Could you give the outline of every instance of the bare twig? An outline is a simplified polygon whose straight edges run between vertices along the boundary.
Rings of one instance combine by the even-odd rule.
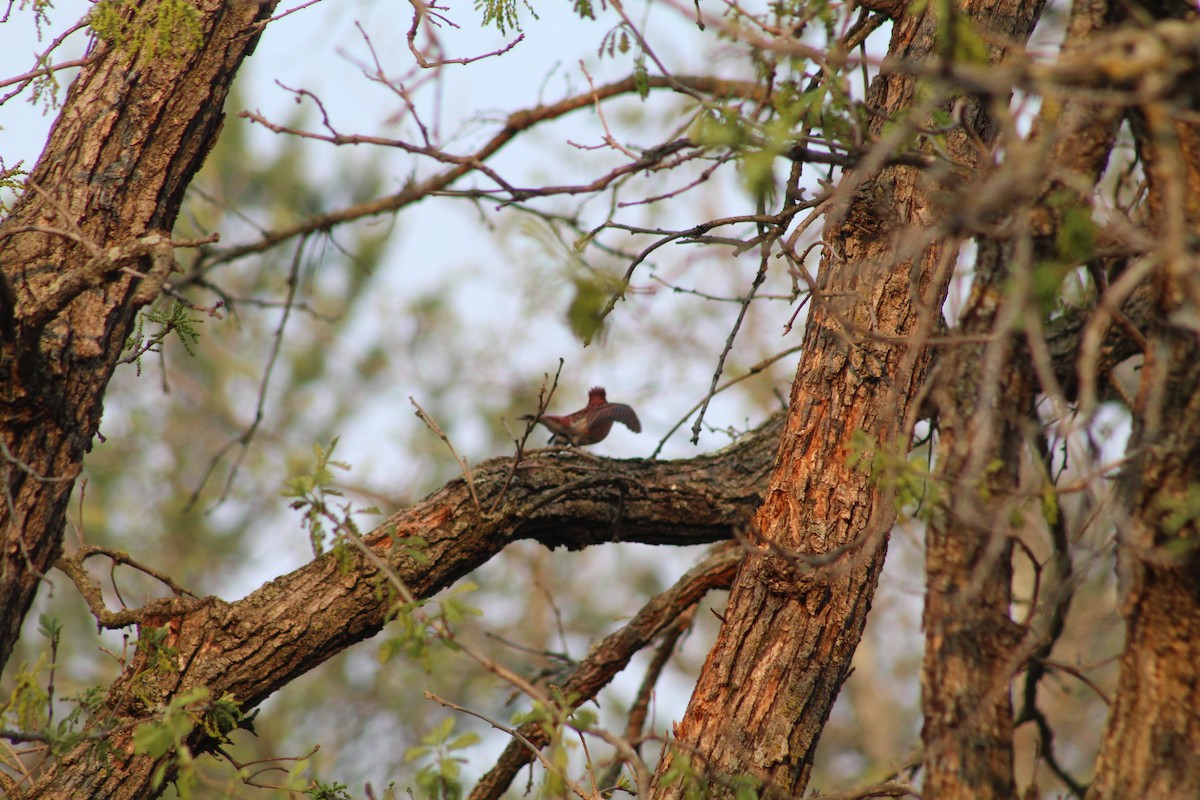
[[[691,444],[698,444],[704,416],[710,401],[715,396],[727,356],[731,352],[735,339],[758,289],[765,280],[769,257],[766,252],[761,256],[759,269],[753,281],[749,290],[743,299],[739,312],[720,355],[708,390],[703,400],[692,429]]]
[[[727,381],[716,389],[712,394],[718,394],[735,385],[763,371],[776,362],[800,350],[802,346],[796,346],[780,352],[752,366],[742,375]],[[684,424],[689,417],[699,409],[704,401],[698,402],[685,412],[659,442],[656,448],[651,454],[650,458],[657,458],[670,436]]]
[[[55,38],[45,50],[36,57],[36,62],[39,66],[23,74],[0,80],[0,87],[8,86],[14,84],[20,84],[17,88],[0,98],[0,106],[22,92],[33,80],[66,69],[85,66],[93,61],[98,56],[98,52],[94,52],[82,58],[53,64],[49,63],[50,56],[70,35],[89,26],[89,20],[82,19]]]
[[[299,271],[307,239],[304,235],[296,245],[287,282],[287,293],[279,323],[273,335],[271,348],[259,387],[254,418],[249,427],[221,447],[211,458],[207,469],[185,506],[185,510],[193,508],[198,501],[202,490],[220,462],[231,449],[241,446],[240,452],[230,469],[220,496],[217,501],[218,505],[226,498],[250,444],[263,419],[268,388],[282,345],[284,332],[294,306],[294,300],[299,282]]]
[[[565,360],[560,357],[557,369],[548,391],[545,383],[550,380],[548,375],[544,376],[543,383],[539,391],[539,399],[537,412],[531,419],[527,420],[524,432],[515,442],[516,448],[511,466],[503,486],[488,510],[488,516],[492,515],[503,501],[515,475],[523,456],[526,443],[537,423],[537,419],[546,411],[557,387]]]
[[[444,442],[459,466],[469,491],[476,512],[481,520],[485,516],[475,486],[475,481],[470,466],[454,447],[447,434],[438,424],[419,404],[411,395],[409,400],[416,410],[416,414],[425,424],[432,431]]]
[[[427,690],[423,696],[448,708],[477,718],[489,724],[493,727],[507,734],[525,747],[532,757],[540,761],[545,769],[556,775],[575,795],[583,800],[593,800],[594,795],[589,793],[566,775],[561,768],[549,761],[542,753],[540,748],[534,744],[519,731],[485,715],[454,703]]]
[[[652,699],[663,670],[672,656],[681,637],[690,630],[694,620],[697,606],[693,605],[690,609],[682,612],[665,632],[646,669],[628,716],[623,739],[630,747],[629,753],[623,753],[624,759],[613,762],[600,780],[601,787],[609,787],[616,784],[624,763],[630,764],[634,769],[640,797],[648,797],[646,790],[649,786],[649,773],[641,757],[641,742]]]
[[[655,638],[710,590],[727,588],[742,557],[742,550],[734,543],[726,543],[713,549],[710,555],[686,573],[669,589],[653,598],[623,627],[593,646],[561,686],[562,696],[570,699],[576,707],[592,697],[627,665],[632,656]],[[475,785],[469,800],[494,800],[504,794],[516,774],[533,758],[527,752],[523,743],[513,742],[507,747],[494,767]],[[536,723],[528,723],[520,728],[528,741],[541,748],[548,741],[544,729]]]
[[[201,600],[191,592],[177,584],[170,575],[135,560],[123,551],[100,546],[90,545],[79,548],[73,555],[60,557],[55,563],[56,567],[70,578],[87,604],[98,625],[112,630],[143,622],[151,616],[170,612],[181,613],[182,609],[192,607]],[[107,556],[115,564],[125,564],[161,582],[173,592],[174,597],[157,600],[142,607],[114,612],[107,608],[100,585],[90,578],[84,566],[85,560],[97,555]],[[179,605],[183,597],[191,598]]]

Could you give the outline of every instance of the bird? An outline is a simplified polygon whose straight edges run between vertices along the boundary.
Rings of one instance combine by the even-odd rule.
[[[549,445],[561,445],[578,446],[595,444],[606,438],[615,422],[620,422],[635,433],[641,432],[641,424],[634,410],[628,404],[607,402],[606,391],[602,386],[589,389],[587,406],[579,411],[562,416],[543,414],[539,416],[525,414],[521,419],[539,423],[552,432]]]

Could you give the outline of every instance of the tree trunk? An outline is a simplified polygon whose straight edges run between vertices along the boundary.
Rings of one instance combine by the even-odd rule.
[[[976,278],[962,324],[954,333],[968,337],[992,334],[991,343],[956,346],[939,361],[940,377],[933,398],[938,414],[938,468],[933,491],[938,498],[926,531],[926,596],[922,625],[926,637],[922,671],[924,767],[923,795],[931,800],[1007,800],[1016,794],[1011,763],[1013,722],[1009,684],[1014,669],[1013,650],[1020,638],[1010,617],[1013,515],[1021,500],[1018,494],[1025,427],[1032,412],[1035,385],[1029,360],[1014,337],[1026,298],[1005,293],[1012,248],[986,241],[979,248]]]
[[[764,505],[758,510],[752,548],[735,582],[718,639],[708,657],[686,713],[655,774],[655,797],[683,798],[701,784],[714,796],[733,796],[736,788],[761,784],[764,797],[794,797],[805,791],[816,745],[860,639],[885,554],[887,534],[895,519],[893,497],[872,474],[872,460],[902,458],[909,448],[914,399],[920,395],[930,357],[925,343],[937,329],[954,259],[954,247],[935,231],[939,216],[917,170],[891,166],[875,174],[848,173],[840,191],[852,197],[841,214],[828,217],[822,264],[792,395],[788,421]],[[888,57],[901,62],[918,62],[935,55],[940,26],[937,4],[925,4],[919,12],[896,20]],[[967,2],[960,8],[979,28],[1011,41],[1024,42],[1043,7],[1037,0],[986,5]],[[878,123],[913,105],[915,77],[886,71],[873,81],[866,101]],[[973,139],[991,140],[995,129],[978,104],[970,104],[963,116]],[[970,171],[972,147],[961,129],[951,136],[951,150]]]
[[[239,64],[252,51],[276,1],[235,3],[203,0],[194,6],[200,42],[196,50],[174,49],[149,33],[156,2],[116,6],[139,19],[117,42],[98,41],[80,75],[74,80],[39,161],[27,179],[27,189],[0,231],[0,470],[5,496],[0,506],[1,535],[0,608],[6,609],[0,629],[0,669],[6,663],[40,581],[61,551],[65,509],[83,457],[99,427],[103,396],[138,309],[155,298],[173,262],[168,241],[185,189],[215,142],[223,120],[222,106]]]
[[[1057,250],[1064,213],[1068,208],[1087,207],[1090,198],[1078,188],[1094,186],[1105,168],[1121,118],[1114,107],[1069,98],[1042,115],[1029,151],[1048,147],[1055,180],[1045,181],[1031,208],[1008,213],[1009,239],[980,237],[972,292],[955,335],[987,343],[949,346],[942,357],[933,398],[938,428],[936,507],[926,531],[926,600],[922,624],[926,639],[922,670],[924,769],[923,795],[931,800],[1005,800],[1016,795],[1013,771],[1013,719],[1010,686],[1013,676],[1049,634],[1036,624],[1022,632],[1011,618],[1012,543],[1022,530],[1023,507],[1040,489],[1021,489],[1022,463],[1029,451],[1025,444],[1038,424],[1033,413],[1037,384],[1029,351],[1019,335],[1040,336],[1044,320],[1032,287],[1036,271],[1063,258]],[[1067,48],[1076,48],[1106,25],[1086,7],[1076,6],[1069,27]],[[1044,596],[1066,591],[1060,574],[1041,588]],[[1029,175],[1030,186],[1036,186],[1041,177]]]
[[[1144,99],[1132,121],[1140,155],[1147,168],[1150,225],[1165,255],[1155,274],[1159,316],[1151,332],[1134,414],[1134,425],[1121,487],[1128,503],[1128,520],[1117,527],[1121,574],[1125,581],[1126,646],[1121,656],[1118,689],[1107,723],[1090,800],[1116,800],[1133,797],[1149,800],[1200,797],[1200,548],[1200,351],[1194,314],[1200,306],[1200,259],[1195,242],[1200,241],[1200,131],[1193,114],[1200,101],[1200,60],[1194,56],[1186,71],[1180,70],[1175,94],[1140,93]],[[1155,7],[1159,15],[1197,19],[1195,8]]]

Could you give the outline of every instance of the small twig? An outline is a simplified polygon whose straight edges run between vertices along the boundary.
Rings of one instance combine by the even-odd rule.
[[[445,443],[459,466],[464,478],[477,514],[480,519],[484,518],[483,509],[476,490],[473,474],[468,463],[460,455],[454,447],[448,436],[432,417],[426,413],[413,397],[409,396],[410,403],[415,407],[417,416]]]
[[[1040,663],[1049,668],[1061,671],[1074,677],[1091,689],[1106,705],[1112,706],[1112,699],[1099,684],[1087,676],[1083,669],[1067,663],[1050,659],[1041,659]]]
[[[58,653],[61,629],[57,633],[53,630],[49,631],[51,642],[50,662],[47,689],[47,698],[46,703],[47,713],[46,730],[52,730],[53,726],[55,691],[55,677],[58,665]]]
[[[1014,726],[1032,720],[1039,732],[1039,753],[1053,773],[1079,798],[1085,797],[1087,787],[1068,773],[1058,760],[1054,749],[1054,732],[1037,704],[1039,686],[1050,668],[1061,668],[1047,659],[1063,631],[1067,615],[1074,595],[1072,590],[1073,568],[1070,557],[1070,539],[1063,514],[1059,513],[1051,524],[1049,533],[1054,549],[1051,561],[1053,568],[1047,609],[1039,609],[1038,591],[1042,570],[1030,552],[1028,556],[1035,569],[1035,589],[1027,623],[1031,622],[1036,611],[1045,616],[1045,640],[1031,655],[1027,665],[1021,694],[1022,704],[1014,720]],[[1053,481],[1051,473],[1053,458],[1045,433],[1035,438],[1033,446],[1037,455],[1043,481]],[[1078,677],[1090,686],[1096,688],[1084,674],[1075,672]],[[1099,696],[1107,701],[1107,697],[1097,689]],[[1023,548],[1025,544],[1017,537],[1017,541]]]
[[[75,475],[49,476],[43,475],[13,454],[4,440],[0,438],[0,455],[6,463],[15,467],[36,481],[44,483],[65,482],[72,481],[79,473],[81,467],[74,467]]]
[[[494,514],[506,495],[523,456],[526,443],[537,423],[537,419],[546,411],[557,387],[559,379],[564,363],[564,359],[560,357],[558,366],[548,392],[545,385],[549,379],[548,374],[544,376],[543,383],[539,391],[539,398],[538,409],[533,418],[527,421],[523,435],[515,441],[516,449],[512,463],[504,484],[494,501],[488,509],[488,516]]]
[[[109,580],[120,606],[123,610],[128,609],[128,605],[124,600],[120,592],[116,579],[116,569],[118,562],[115,560],[110,560]]]
[[[297,12],[316,4],[322,0],[308,0],[299,5],[257,23],[253,27],[260,30],[270,23],[277,21]]]
[[[1087,793],[1088,786],[1075,779],[1059,762],[1055,753],[1054,742],[1054,732],[1044,714],[1039,709],[1034,708],[1028,719],[1032,720],[1037,727],[1039,739],[1038,746],[1038,755],[1043,758],[1050,769],[1077,798],[1084,798]]]
[[[278,771],[285,772],[284,767],[278,766],[276,762],[288,762],[295,763],[311,759],[320,749],[320,745],[314,745],[310,751],[304,755],[296,757],[271,757],[244,762],[239,762],[223,747],[216,747],[214,752],[229,762],[234,768],[245,785],[259,788],[274,789],[285,789],[285,786],[262,783],[257,780],[258,776],[268,772]],[[246,770],[259,765],[267,765],[253,772]]]
[[[600,782],[604,788],[617,784],[623,763],[628,763],[633,767],[639,790],[638,797],[646,797],[650,782],[645,763],[641,758],[641,742],[652,699],[663,670],[674,653],[678,641],[692,627],[697,606],[693,606],[681,613],[665,632],[650,661],[629,712],[623,739],[628,744],[630,751],[623,760],[615,761],[608,769]]]
[[[609,146],[625,155],[633,161],[640,161],[639,157],[618,142],[612,134],[603,111],[599,97],[596,93],[596,87],[584,61],[580,60],[579,65],[593,94],[595,110],[604,131],[603,142]]]
[[[0,87],[21,83],[16,89],[0,98],[0,106],[24,90],[31,80],[65,69],[85,66],[94,60],[98,55],[98,51],[91,53],[83,58],[51,65],[48,63],[50,55],[56,49],[71,35],[77,31],[88,27],[89,21],[85,19],[74,24],[54,39],[42,53],[36,56],[36,62],[41,66],[21,75],[7,78],[0,82]]]
[[[403,80],[397,81],[389,78],[384,69],[372,40],[360,23],[356,22],[355,25],[363,39],[373,62],[373,70],[362,64],[358,64],[366,78],[370,81],[380,83],[394,93],[404,105],[420,132],[422,140],[427,147],[434,147],[434,140],[417,107],[412,98],[412,91],[429,81],[436,80],[440,73],[433,73],[426,76],[416,78],[410,86],[406,86]],[[394,115],[388,120],[388,124],[397,124],[403,119],[402,115]],[[435,129],[435,137],[440,138],[440,133]],[[440,119],[440,115],[435,115],[435,119]]]
[[[523,744],[534,757],[542,763],[543,767],[560,778],[568,788],[582,800],[592,800],[593,795],[588,793],[542,754],[541,750],[518,731],[485,715],[454,703],[429,691],[425,691],[424,695],[427,699],[432,700],[450,709],[478,718]]]
[[[739,383],[763,371],[776,362],[802,349],[802,345],[797,345],[774,355],[750,367],[743,375],[728,380],[716,389],[712,394],[718,394]],[[689,417],[699,409],[704,401],[700,401],[693,405],[666,433],[650,456],[651,460],[658,457],[669,438],[684,424]]]
[[[597,95],[604,100],[639,91],[639,82],[632,76],[597,88],[595,92],[575,95],[560,101],[514,112],[504,119],[502,127],[470,154],[458,156],[433,148],[419,147],[400,140],[349,136],[334,139],[271,124],[260,115],[242,111],[240,116],[266,126],[270,129],[325,140],[335,144],[380,144],[431,158],[447,166],[443,171],[391,195],[359,203],[331,212],[312,216],[290,227],[265,232],[255,241],[211,252],[207,269],[273,248],[282,242],[303,234],[329,230],[338,225],[365,217],[394,213],[429,196],[466,196],[476,199],[493,197],[486,189],[456,190],[449,188],[459,179],[473,172],[481,172],[496,180],[498,176],[486,169],[486,162],[522,132],[580,109],[591,107]],[[619,167],[587,185],[554,186],[537,189],[519,189],[498,181],[507,195],[501,202],[514,205],[531,198],[559,195],[589,194],[606,188],[624,176],[662,165],[662,156],[656,148],[649,158]],[[753,83],[693,76],[665,78],[651,74],[647,79],[650,89],[672,89],[684,85],[692,95],[708,94],[719,97],[755,97],[762,93]]]
[[[438,55],[434,60],[430,61],[416,44],[417,33],[421,20],[427,17],[437,24],[445,23],[457,28],[446,16],[435,12],[443,10],[434,0],[427,3],[411,0],[414,10],[412,22],[406,38],[411,53],[419,66],[423,69],[435,69],[448,64],[466,65],[486,58],[500,56],[510,51],[525,38],[523,33],[504,47],[477,56],[451,59],[442,58]],[[440,55],[441,45],[432,34],[427,34],[433,42],[433,47]]]
[[[865,798],[890,797],[894,798],[907,797],[919,798],[922,796],[912,785],[898,781],[892,780],[869,786],[850,789],[838,792],[812,795],[810,800],[865,800]]]
[[[696,289],[692,289],[675,285],[664,280],[656,274],[651,274],[649,278],[675,293],[691,295],[715,302],[736,303],[740,304],[744,302],[745,297],[728,297],[706,293]],[[759,295],[757,299],[785,300],[790,302],[793,298],[789,295]]]
[[[703,560],[682,576],[672,587],[648,601],[627,624],[591,647],[588,653],[560,686],[562,694],[575,707],[592,698],[642,649],[711,590],[728,588],[744,551],[735,543],[729,542],[718,546]],[[525,747],[513,742],[503,751],[493,768],[481,778],[470,794],[471,800],[494,800],[504,794],[513,779],[531,758],[526,756]],[[535,722],[522,727],[529,740],[543,746],[546,742],[545,731]]]
[[[81,564],[88,559],[94,556],[101,555],[109,558],[115,563],[121,563],[145,574],[164,584],[177,596],[185,596],[198,599],[197,595],[177,583],[170,574],[144,564],[135,560],[124,551],[99,545],[87,545],[78,549],[72,558]]]
[[[287,292],[280,321],[273,336],[272,344],[259,388],[254,418],[249,428],[230,440],[214,454],[203,476],[185,506],[185,511],[192,509],[198,501],[202,490],[220,462],[231,449],[240,445],[242,449],[230,470],[217,504],[224,502],[232,487],[233,481],[247,452],[249,444],[263,421],[267,393],[271,377],[281,351],[284,332],[294,306],[294,300],[299,282],[299,271],[308,235],[306,234],[298,240],[287,282]]]
[[[195,602],[200,602],[197,596],[177,584],[170,575],[136,561],[125,552],[101,546],[90,545],[80,548],[74,555],[59,557],[54,566],[66,574],[74,584],[100,626],[111,629],[120,628],[142,622],[152,614],[171,609],[177,598],[185,595]],[[84,566],[84,561],[95,555],[104,555],[116,563],[122,563],[146,574],[169,587],[176,597],[154,601],[140,608],[128,609],[117,612],[110,611],[104,601],[100,585],[91,578]]]

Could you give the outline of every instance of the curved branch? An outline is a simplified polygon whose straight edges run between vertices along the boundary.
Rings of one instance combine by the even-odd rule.
[[[590,699],[627,665],[629,660],[696,603],[709,591],[729,588],[742,554],[741,548],[734,543],[728,543],[717,548],[713,553],[690,570],[673,586],[647,603],[629,623],[594,646],[563,683],[561,693],[575,709]],[[498,800],[521,769],[534,759],[529,747],[543,748],[551,738],[539,720],[523,724],[519,730],[520,737],[510,742],[493,768],[475,786],[468,800]]]
[[[472,172],[490,172],[484,163],[521,133],[542,123],[554,120],[578,110],[593,107],[596,102],[624,95],[637,94],[643,88],[633,76],[554,103],[517,111],[508,116],[502,128],[472,154],[456,156],[436,148],[413,145],[398,140],[373,137],[311,134],[269,123],[259,115],[243,112],[242,116],[264,125],[277,132],[285,132],[339,144],[369,143],[398,148],[414,154],[427,156],[449,165],[447,169],[422,181],[408,184],[399,192],[332,212],[314,216],[288,227],[266,232],[258,241],[213,251],[206,267],[228,263],[254,253],[262,252],[293,237],[327,230],[350,221],[395,212],[432,194],[448,189],[455,181]],[[724,80],[703,76],[687,76],[668,79],[651,75],[644,86],[655,89],[677,89],[678,85],[715,97],[740,97],[756,100],[763,98],[762,88],[748,81]],[[668,144],[668,152],[652,149],[645,152],[642,158],[603,177],[604,185],[622,175],[651,167],[673,152]],[[514,201],[536,194],[555,193],[555,186],[535,191],[506,187]],[[599,181],[582,189],[591,191],[602,187]],[[579,187],[566,187],[578,194]]]
[[[417,599],[428,598],[498,554],[513,541],[530,538],[550,547],[578,549],[603,542],[627,541],[660,544],[694,544],[733,538],[759,503],[779,437],[780,416],[719,453],[684,461],[611,460],[553,449],[526,453],[514,473],[510,457],[487,460],[473,470],[478,507],[464,480],[458,478],[411,507],[398,512],[362,539],[372,557],[353,547],[325,555],[233,602],[208,597],[198,603],[175,600],[142,609],[141,624],[162,627],[158,652],[169,652],[178,672],[149,668],[150,654],[139,651],[110,689],[106,705],[114,719],[137,721],[182,692],[205,686],[213,696],[233,695],[245,712],[275,691],[349,646],[377,634],[395,613],[394,604],[379,587],[386,578],[371,560],[382,559]],[[124,728],[104,745],[127,757],[122,769],[108,773],[89,767],[94,751],[86,744],[66,754],[35,788],[37,796],[152,797],[151,779],[160,761],[134,752]],[[585,660],[568,686],[582,694],[593,693],[612,676],[618,645],[631,654],[675,618],[680,602],[689,604],[714,585],[711,570],[689,578],[651,604],[608,646]],[[197,734],[191,750],[198,754],[218,744]],[[494,514],[478,514],[503,492],[504,498]]]

